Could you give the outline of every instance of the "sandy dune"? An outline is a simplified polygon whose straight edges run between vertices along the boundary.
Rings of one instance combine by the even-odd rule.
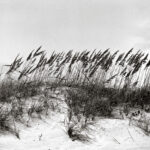
[[[20,131],[20,139],[18,139],[14,136],[9,134],[1,134],[0,139],[0,150],[150,150],[150,137],[145,135],[142,130],[134,126],[133,125],[129,126],[129,120],[125,119],[126,120],[112,119],[102,119],[96,118],[94,125],[90,126],[89,134],[92,138],[92,141],[88,143],[83,143],[79,141],[72,141],[67,135],[64,121],[66,117],[66,112],[50,112],[50,115],[47,117],[42,117],[42,119],[33,119],[30,123],[30,127],[26,127],[20,124],[17,124],[17,127]]]

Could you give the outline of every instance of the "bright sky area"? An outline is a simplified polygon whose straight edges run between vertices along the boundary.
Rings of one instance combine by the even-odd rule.
[[[133,47],[136,49],[142,49],[146,51],[150,49],[150,0],[0,0],[0,63],[10,63],[19,52],[22,56],[26,56],[31,50],[35,49],[41,45],[49,53],[54,50],[59,51],[66,51],[71,49],[78,50],[82,50],[89,49],[87,50],[102,49],[111,48],[112,50],[116,50],[120,49],[126,51]]]

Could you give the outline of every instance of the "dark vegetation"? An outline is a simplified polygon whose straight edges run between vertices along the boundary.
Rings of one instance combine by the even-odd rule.
[[[26,59],[23,58],[18,55],[12,63],[11,65],[7,65],[8,69],[0,83],[0,126],[1,130],[12,131],[18,138],[19,135],[15,126],[16,122],[19,121],[23,123],[28,122],[35,112],[38,116],[41,114],[48,114],[48,110],[54,110],[56,107],[54,100],[52,101],[52,96],[49,96],[49,90],[54,91],[59,87],[65,88],[67,93],[65,101],[68,106],[68,119],[71,123],[73,117],[77,117],[79,123],[81,119],[81,115],[85,117],[85,121],[81,128],[85,129],[90,119],[94,120],[95,117],[99,116],[108,117],[112,117],[113,108],[124,103],[129,104],[129,107],[134,107],[138,105],[141,109],[145,109],[145,105],[150,105],[150,61],[148,55],[140,51],[136,52],[132,49],[125,53],[119,53],[119,51],[113,52],[108,49],[104,51],[86,51],[78,52],[70,51],[66,53],[64,52],[57,53],[53,52],[50,57],[46,57],[46,52],[39,47],[38,49],[31,52]],[[73,138],[73,126],[68,126],[67,133]],[[77,139],[88,139],[83,137],[83,135],[76,134]],[[28,114],[28,120],[23,119],[24,114]],[[27,107],[27,103],[31,104],[31,107]],[[145,111],[150,111],[148,107]],[[39,105],[36,105],[37,101]]]

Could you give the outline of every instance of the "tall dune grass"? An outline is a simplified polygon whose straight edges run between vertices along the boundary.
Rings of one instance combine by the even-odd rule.
[[[11,65],[8,65],[9,69],[6,75],[10,75],[15,72],[18,74],[17,79],[19,80],[23,79],[30,80],[37,78],[45,81],[49,81],[53,79],[56,79],[63,83],[74,85],[94,84],[98,84],[102,86],[109,86],[117,88],[122,88],[128,85],[128,87],[142,87],[149,86],[149,72],[150,60],[148,60],[148,54],[145,54],[140,51],[134,52],[134,50],[132,49],[125,53],[120,53],[117,51],[112,53],[109,49],[102,51],[91,51],[73,52],[73,50],[66,52],[62,52],[58,53],[54,52],[48,57],[46,56],[46,52],[42,51],[40,46],[36,51],[32,51],[24,61],[22,57],[17,56]]]
[[[82,113],[87,118],[92,115],[94,116],[101,115],[110,116],[112,111],[111,106],[115,104],[116,105],[123,103],[129,103],[133,106],[137,104],[144,108],[144,105],[150,103],[150,88],[150,62],[149,55],[144,53],[141,51],[136,51],[132,48],[126,52],[122,53],[119,51],[111,52],[110,48],[102,51],[103,50],[86,51],[76,52],[72,50],[65,52],[54,52],[49,56],[47,56],[46,52],[42,50],[41,45],[39,48],[30,52],[26,59],[18,55],[11,64],[7,64],[8,70],[5,75],[0,84],[0,103],[8,103],[12,105],[14,100],[13,98],[17,99],[17,103],[22,107],[18,107],[17,110],[12,109],[7,111],[8,116],[14,114],[15,118],[22,115],[24,111],[24,107],[25,103],[22,99],[27,99],[41,94],[45,95],[44,101],[41,105],[42,107],[35,108],[35,106],[31,107],[28,111],[28,115],[32,115],[33,111],[37,113],[41,112],[46,108],[50,107],[46,99],[49,98],[43,92],[42,88],[44,87],[54,89],[61,86],[63,87],[67,87],[67,93],[66,102],[70,109],[70,116],[74,115],[78,116]],[[107,98],[108,102],[102,101]],[[2,115],[4,113],[1,111]]]
[[[45,51],[42,50],[41,46],[36,50],[31,51],[27,58],[23,58],[18,55],[14,60],[11,65],[7,65],[9,69],[6,74],[6,81],[10,78],[14,80],[13,82],[19,83],[20,87],[16,88],[18,91],[22,88],[23,90],[27,89],[28,91],[30,84],[32,88],[39,87],[42,85],[47,85],[56,87],[59,86],[75,87],[80,88],[87,90],[87,89],[97,95],[110,97],[112,101],[131,102],[133,106],[136,102],[137,103],[143,106],[145,103],[149,103],[148,96],[149,98],[150,76],[150,62],[149,55],[144,53],[141,51],[136,51],[132,48],[125,53],[120,53],[120,51],[111,52],[110,48],[102,51],[103,50],[86,51],[76,52],[72,50],[65,52],[54,52],[48,57]],[[6,95],[8,96],[11,95],[11,92]],[[34,91],[29,93],[37,93],[33,90]],[[12,77],[15,73],[15,78]],[[16,92],[12,92],[13,95]],[[28,92],[22,91],[26,93]]]

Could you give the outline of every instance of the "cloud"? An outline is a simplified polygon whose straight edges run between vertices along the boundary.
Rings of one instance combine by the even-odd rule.
[[[145,50],[145,51],[150,50],[150,31],[149,33],[150,29],[150,18],[147,18],[147,15],[144,20],[144,17],[143,20],[139,23],[138,27],[138,31],[135,35],[136,42],[134,46],[137,48]]]

